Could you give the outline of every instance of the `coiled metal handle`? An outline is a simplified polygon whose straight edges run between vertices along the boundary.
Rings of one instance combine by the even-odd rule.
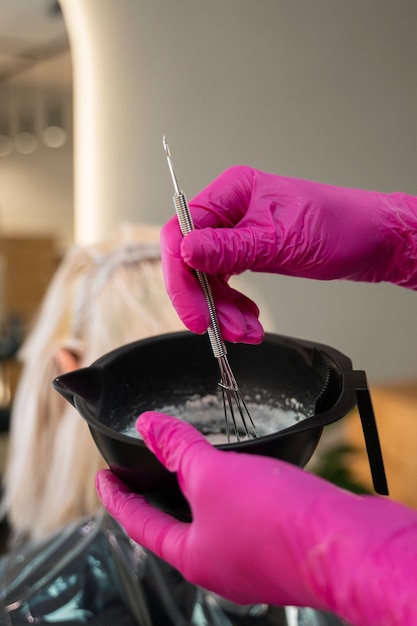
[[[214,356],[219,359],[227,354],[227,350],[221,336],[214,300],[212,292],[207,275],[203,272],[199,270],[194,270],[198,279],[207,303],[210,317],[211,323],[207,330]],[[184,236],[194,230],[194,226],[187,199],[185,194],[177,188],[173,197],[173,201],[181,232]]]

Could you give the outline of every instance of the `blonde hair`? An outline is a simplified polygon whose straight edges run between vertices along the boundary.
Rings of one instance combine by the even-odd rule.
[[[52,280],[32,329],[20,353],[23,367],[13,404],[8,458],[5,472],[2,511],[7,517],[14,539],[38,539],[71,521],[96,512],[99,504],[94,485],[94,477],[97,470],[104,465],[83,419],[51,386],[51,381],[60,374],[56,356],[61,348],[66,348],[80,356],[80,366],[87,365],[106,352],[131,341],[183,328],[165,292],[156,230],[125,225],[113,240],[97,246],[75,246],[68,251]]]

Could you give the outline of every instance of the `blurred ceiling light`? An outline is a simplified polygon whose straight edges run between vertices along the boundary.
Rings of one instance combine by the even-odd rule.
[[[18,132],[14,139],[15,147],[18,152],[22,154],[32,154],[36,150],[38,143],[37,137],[34,132],[34,121],[33,116],[26,114],[20,118]]]
[[[66,143],[67,135],[63,125],[62,107],[56,106],[50,108],[47,112],[47,125],[42,132],[42,139],[45,145],[51,148],[60,148]]]

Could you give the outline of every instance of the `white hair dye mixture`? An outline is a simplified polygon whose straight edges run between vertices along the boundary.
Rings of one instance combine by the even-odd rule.
[[[191,397],[182,404],[178,405],[167,405],[152,409],[155,411],[168,414],[190,423],[203,433],[211,443],[216,444],[228,443],[225,427],[223,404],[221,397],[214,394],[208,394],[204,396],[195,395]],[[276,433],[308,417],[305,411],[304,405],[293,398],[283,397],[281,406],[273,406],[264,402],[259,403],[255,401],[247,402],[246,405],[255,424],[258,436],[264,436]],[[141,438],[135,427],[137,415],[132,416],[127,425],[120,429],[120,433],[137,438]],[[243,431],[240,440],[244,440]]]

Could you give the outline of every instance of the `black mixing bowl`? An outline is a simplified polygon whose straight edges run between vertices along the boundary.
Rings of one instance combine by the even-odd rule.
[[[144,410],[160,410],[167,406],[182,406],[195,397],[203,398],[217,393],[219,376],[218,364],[211,354],[207,337],[184,332],[163,335],[132,343],[108,353],[91,365],[56,378],[52,385],[73,405],[87,422],[97,447],[113,472],[136,492],[145,494],[148,500],[161,509],[185,520],[190,518],[189,508],[179,489],[175,475],[167,471],[139,438],[122,433]],[[245,441],[219,444],[219,448],[278,458],[303,467],[312,456],[325,426],[343,418],[357,403],[364,431],[375,489],[381,493],[387,493],[384,469],[374,417],[364,372],[353,371],[350,359],[328,346],[268,333],[261,345],[228,344],[228,358],[246,402],[274,406],[285,412],[297,407],[299,420],[272,434]],[[186,417],[193,424],[193,415]]]

